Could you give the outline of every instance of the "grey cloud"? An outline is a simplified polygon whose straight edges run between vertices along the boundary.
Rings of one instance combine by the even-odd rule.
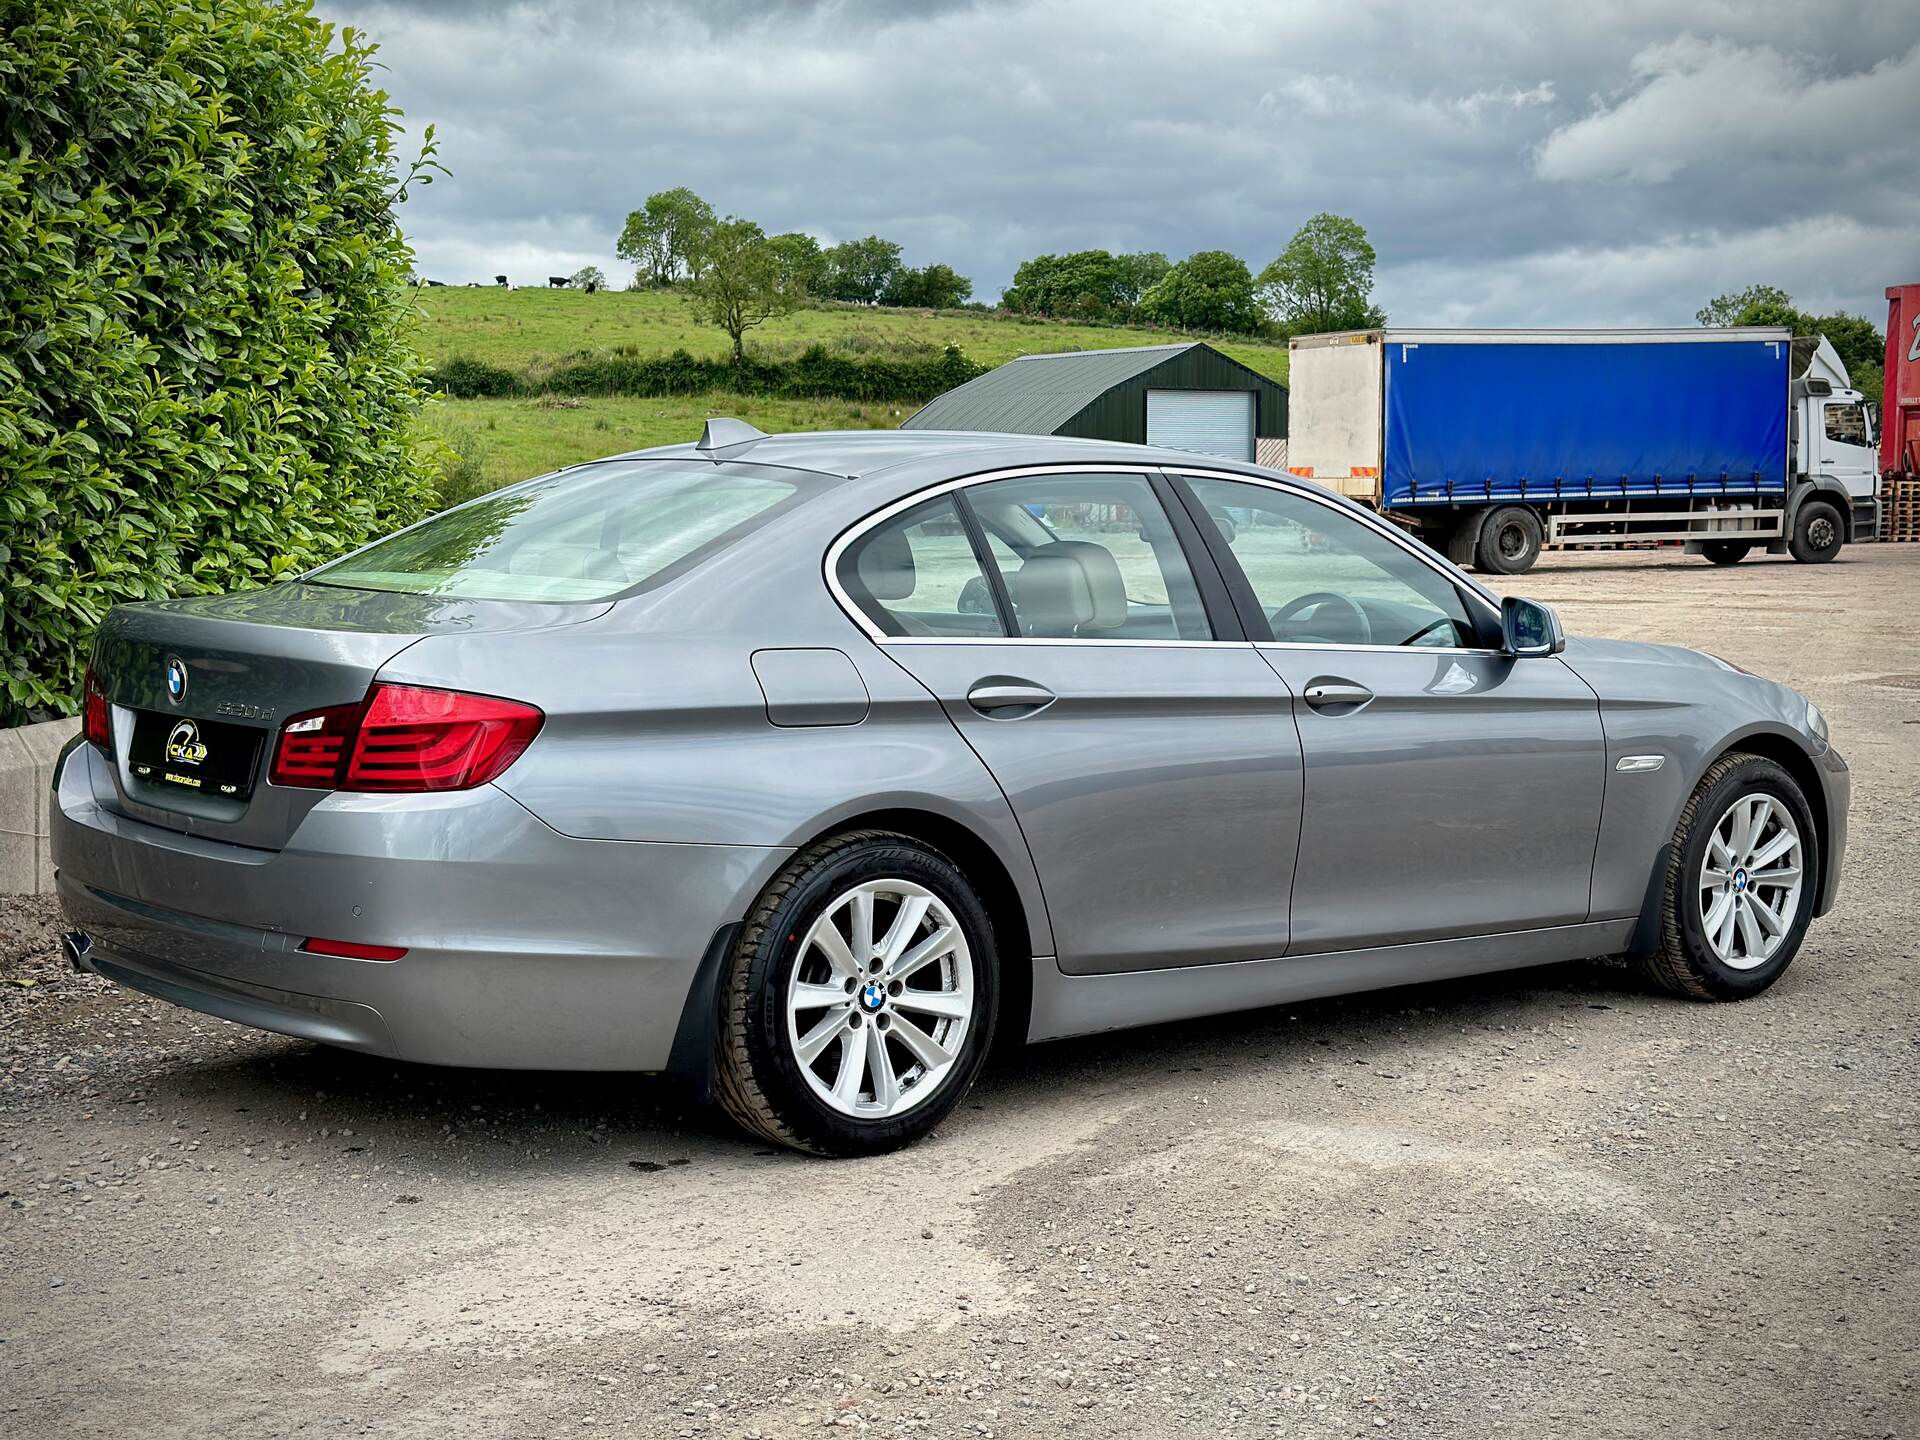
[[[1707,294],[1762,280],[1785,285],[1804,301],[1876,313],[1883,285],[1920,276],[1914,165],[1892,141],[1914,129],[1920,14],[1903,5],[1724,4],[1724,0],[1466,7],[1318,0],[1281,7],[1245,0],[956,4],[809,3],[460,5],[424,0],[321,0],[322,11],[381,40],[387,85],[415,129],[436,121],[452,177],[409,201],[406,218],[426,272],[450,280],[557,273],[589,261],[616,272],[611,246],[626,212],[654,189],[689,183],[720,209],[835,240],[876,231],[905,242],[910,259],[953,262],[990,298],[1027,254],[1070,248],[1234,249],[1258,268],[1311,213],[1327,208],[1362,219],[1380,251],[1380,295],[1397,320],[1439,323],[1685,323]]]

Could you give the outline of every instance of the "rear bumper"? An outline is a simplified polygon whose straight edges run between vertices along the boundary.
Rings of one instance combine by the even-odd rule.
[[[577,1070],[666,1069],[695,972],[716,931],[739,917],[788,852],[752,847],[577,840],[560,835],[493,787],[435,796],[334,795],[316,805],[280,852],[250,849],[133,821],[100,803],[113,790],[97,752],[84,744],[67,753],[56,775],[51,829],[59,895],[68,916],[95,941],[83,964],[112,980],[191,1008],[265,1029],[383,1056],[444,1065]],[[406,947],[399,961],[366,961],[305,953],[298,947],[308,936]]]

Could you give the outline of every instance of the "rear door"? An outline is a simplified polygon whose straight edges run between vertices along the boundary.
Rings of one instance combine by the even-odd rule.
[[[1258,650],[1300,699],[1297,715],[1304,762],[1305,796],[1291,919],[1292,953],[1303,954],[1585,922],[1606,767],[1604,742],[1595,694],[1556,657],[1511,658],[1490,647],[1484,607],[1414,546],[1348,508],[1277,484],[1189,476],[1192,513],[1209,526],[1227,509],[1236,517],[1231,541],[1219,527],[1210,536],[1251,628],[1265,631]]]
[[[930,689],[1000,784],[1017,816],[1041,879],[1062,969],[1070,973],[1122,971],[1278,956],[1287,946],[1289,899],[1300,818],[1301,760],[1288,686],[1241,635],[1217,573],[1190,568],[1181,543],[1199,541],[1182,507],[1165,508],[1164,481],[1140,471],[1030,473],[986,480],[889,514],[839,547],[834,571],[890,656]]]

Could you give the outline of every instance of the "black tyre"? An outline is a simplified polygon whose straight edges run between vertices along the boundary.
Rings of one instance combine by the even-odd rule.
[[[1663,889],[1658,946],[1642,963],[1653,981],[1675,993],[1703,1000],[1735,1000],[1761,993],[1787,969],[1802,943],[1812,915],[1819,870],[1818,840],[1807,800],[1793,776],[1773,761],[1734,751],[1710,765],[1683,811],[1675,833]]]
[[[1803,563],[1822,563],[1830,561],[1837,556],[1846,538],[1845,523],[1838,509],[1825,501],[1810,501],[1801,507],[1795,519],[1789,550],[1794,559]]]
[[[1505,506],[1494,510],[1485,517],[1475,548],[1476,567],[1483,572],[1508,575],[1521,573],[1530,569],[1539,556],[1543,539],[1543,530],[1539,518],[1532,510],[1522,506]]]
[[[1707,560],[1716,565],[1729,566],[1739,563],[1750,551],[1752,547],[1749,542],[1719,541],[1703,543],[1702,553]]]
[[[761,896],[744,927],[723,980],[715,1094],[722,1106],[744,1129],[778,1144],[825,1156],[858,1156],[886,1152],[920,1139],[949,1114],[971,1087],[992,1042],[999,995],[997,955],[990,917],[963,873],[938,850],[899,834],[867,830],[836,837],[798,854]]]
[[[1480,539],[1481,527],[1487,512],[1483,510],[1473,510],[1459,517],[1444,535],[1441,547],[1449,560],[1464,568],[1474,564],[1475,554]]]

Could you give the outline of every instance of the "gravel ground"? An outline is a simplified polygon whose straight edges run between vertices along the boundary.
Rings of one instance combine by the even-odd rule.
[[[1653,996],[1615,965],[1558,967],[1041,1047],[999,1065],[937,1137],[909,1152],[868,1162],[812,1163],[752,1146],[646,1079],[432,1071],[370,1060],[201,1018],[61,971],[47,902],[0,901],[0,1064],[0,1433],[19,1437],[154,1434],[787,1436],[834,1425],[886,1435],[1920,1436],[1920,1112],[1914,888],[1920,744],[1920,547],[1863,547],[1821,570],[1753,559],[1730,571],[1651,554],[1549,558],[1518,587],[1561,605],[1571,630],[1696,644],[1802,687],[1820,703],[1855,770],[1854,828],[1843,899],[1770,994],[1715,1008]]]

